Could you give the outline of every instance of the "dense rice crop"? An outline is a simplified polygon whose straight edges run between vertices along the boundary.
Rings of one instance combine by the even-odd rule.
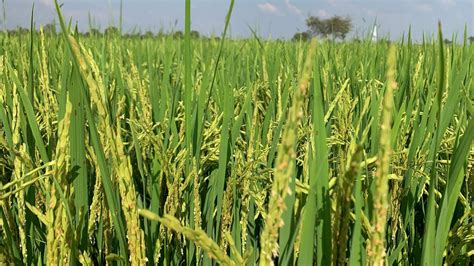
[[[62,23],[63,33],[59,35],[36,33],[16,36],[0,35],[0,263],[48,265],[63,264],[129,264],[192,265],[196,264],[251,265],[412,264],[417,265],[472,264],[474,230],[472,203],[474,150],[473,96],[474,46],[465,44],[444,47],[441,29],[437,40],[414,44],[409,38],[396,44],[363,42],[317,43],[266,41],[257,38],[246,40],[190,40],[188,29],[184,40],[165,38],[140,40],[109,36],[83,38]]]

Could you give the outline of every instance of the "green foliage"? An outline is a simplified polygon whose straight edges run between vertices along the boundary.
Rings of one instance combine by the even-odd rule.
[[[281,42],[261,40],[194,39],[188,15],[185,33],[176,40],[172,34],[161,34],[159,38],[123,37],[119,35],[79,37],[60,18],[61,34],[33,33],[0,37],[0,97],[0,263],[43,265],[54,261],[58,254],[70,264],[145,264],[176,265],[246,264],[317,265],[339,264],[362,265],[370,264],[413,265],[472,264],[472,179],[474,162],[473,84],[474,46],[465,44],[444,46],[442,35],[419,46],[409,39],[403,43],[371,42],[332,43],[320,41],[313,49],[308,42]],[[225,33],[229,25],[233,2],[226,20]]]
[[[190,32],[190,36],[195,39],[198,39],[200,37],[200,33],[197,31],[194,30]]]
[[[321,36],[325,38],[330,37],[335,38],[339,38],[343,40],[346,38],[347,34],[351,31],[352,27],[352,23],[351,18],[347,17],[346,18],[339,16],[334,16],[328,19],[324,19],[317,17],[313,16],[309,16],[306,20],[306,24],[313,35],[317,36]]]
[[[54,23],[53,21],[53,23],[49,23],[44,26],[43,29],[46,34],[54,34],[52,35],[56,34],[56,27]]]
[[[110,36],[114,36],[119,34],[120,32],[118,28],[113,26],[110,26],[106,28],[104,32],[106,34],[104,35]]]
[[[182,39],[184,36],[183,32],[181,31],[176,31],[172,34],[173,38],[178,39]]]
[[[307,32],[298,32],[300,33],[295,33],[293,37],[292,36],[292,41],[303,41],[305,42],[310,40],[311,38],[310,34]]]

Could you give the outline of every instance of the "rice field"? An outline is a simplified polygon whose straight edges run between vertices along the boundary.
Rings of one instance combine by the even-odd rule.
[[[219,39],[191,39],[188,13],[184,40],[168,37],[136,39],[110,35],[84,37],[64,22],[58,7],[62,31],[56,35],[41,31],[13,36],[0,33],[0,260],[0,264],[25,265],[412,265],[472,265],[474,252],[473,191],[474,139],[474,45],[463,42],[444,45],[441,25],[437,37],[415,43],[409,35],[395,43],[370,41],[334,43],[322,40],[307,42],[272,41],[255,38],[241,40]],[[230,11],[224,28],[229,25]]]

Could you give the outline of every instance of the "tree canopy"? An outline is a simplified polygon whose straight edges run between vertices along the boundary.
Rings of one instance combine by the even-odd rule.
[[[323,19],[318,17],[313,16],[309,16],[306,21],[306,23],[311,33],[316,36],[321,36],[325,38],[331,37],[336,38],[345,39],[347,35],[352,29],[352,21],[350,17],[342,17],[337,15],[327,19]]]
[[[110,27],[106,28],[104,33],[107,35],[116,35],[120,33],[119,29],[118,28],[113,26],[108,26]]]
[[[43,28],[43,31],[46,33],[51,34],[55,34],[56,32],[56,27],[54,23],[50,23],[46,24]]]
[[[190,32],[191,39],[192,38],[198,39],[200,37],[200,33],[197,31],[194,30]]]
[[[309,33],[307,32],[297,32],[299,33],[295,33],[292,39],[294,41],[308,41],[311,37]]]

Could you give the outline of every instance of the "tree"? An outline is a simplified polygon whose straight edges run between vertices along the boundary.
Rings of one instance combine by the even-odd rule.
[[[316,36],[319,35],[325,38],[330,34],[328,25],[327,20],[321,19],[317,17],[311,16],[306,19],[306,25],[308,26],[309,30],[312,34]]]
[[[109,26],[106,30],[105,28],[105,35],[115,35],[119,34],[119,32],[118,28],[113,26]]]
[[[24,28],[20,26],[13,30],[8,30],[8,34],[14,36],[24,35],[29,33],[30,31],[29,29],[25,28]]]
[[[307,41],[311,38],[310,33],[306,32],[297,32],[299,33],[295,33],[292,39],[292,41]]]
[[[335,16],[331,18],[328,21],[331,34],[333,34],[335,38],[339,38],[343,40],[347,37],[346,36],[350,31],[352,27],[352,23],[350,18],[348,17],[344,18],[339,16]]]
[[[471,44],[473,44],[474,42],[474,36],[471,36],[468,38]]]
[[[184,38],[182,37],[184,36],[182,32],[182,31],[177,31],[173,33],[173,38],[178,39]]]
[[[156,35],[157,38],[163,38],[167,36],[167,32],[166,34],[163,30],[160,30]]]
[[[154,37],[154,34],[150,31],[148,31],[142,35],[142,38],[149,39]]]
[[[191,31],[190,34],[191,38],[198,39],[200,37],[200,33],[197,31]]]
[[[54,24],[53,23],[50,23],[46,24],[43,28],[43,32],[46,34],[54,34],[52,35],[56,34],[56,28]]]
[[[347,34],[351,31],[352,27],[352,23],[351,18],[347,17],[346,18],[339,16],[334,16],[328,19],[322,19],[318,17],[311,16],[307,18],[306,23],[308,27],[310,32],[314,35],[318,35],[327,38],[331,36],[333,38],[339,38],[343,40],[346,38]]]
[[[99,36],[101,34],[99,30],[95,28],[91,28],[89,32],[91,36]]]

